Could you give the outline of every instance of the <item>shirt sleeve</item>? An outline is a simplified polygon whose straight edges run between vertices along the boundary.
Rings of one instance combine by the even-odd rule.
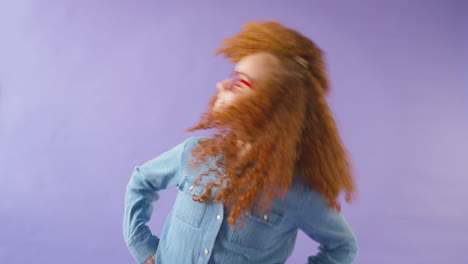
[[[184,159],[184,154],[197,137],[191,136],[183,142],[140,166],[135,167],[126,188],[125,201],[125,207],[123,223],[123,233],[126,244],[134,258],[138,263],[142,263],[152,256],[156,252],[159,242],[159,238],[152,234],[149,228],[146,224],[151,218],[153,208],[152,203],[159,199],[158,191],[175,186],[179,183],[180,177],[181,164]]]
[[[356,238],[350,227],[342,214],[333,209],[329,208],[324,197],[317,192],[311,191],[303,201],[304,202],[300,210],[300,216],[298,220],[298,227],[311,238],[320,244],[318,255],[308,257],[308,264],[347,264],[352,262],[358,251]]]

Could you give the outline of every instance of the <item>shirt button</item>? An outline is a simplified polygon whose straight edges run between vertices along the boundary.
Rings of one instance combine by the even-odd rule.
[[[264,220],[268,220],[268,215],[267,214],[263,214],[265,215],[263,216]]]
[[[189,189],[189,190],[193,190],[194,188],[194,186],[190,186]]]
[[[208,248],[207,250],[206,248],[204,251],[205,254],[208,254],[209,252]]]
[[[219,220],[221,219],[221,215],[218,214],[217,217],[218,221]]]

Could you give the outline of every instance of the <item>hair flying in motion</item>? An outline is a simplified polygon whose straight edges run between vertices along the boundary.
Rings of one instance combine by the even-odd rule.
[[[284,197],[295,176],[301,179],[310,187],[324,196],[329,207],[340,210],[339,195],[344,192],[346,201],[350,202],[355,190],[355,186],[346,151],[342,143],[335,123],[325,97],[330,88],[322,52],[311,40],[294,30],[287,28],[276,22],[246,23],[241,32],[223,41],[216,54],[222,54],[234,64],[249,55],[257,53],[269,53],[277,59],[276,64],[272,62],[268,79],[259,84],[259,89],[251,96],[233,105],[228,106],[225,111],[219,112],[211,111],[216,98],[214,95],[209,102],[208,109],[196,125],[187,129],[189,131],[214,128],[219,130],[211,137],[204,139],[192,150],[192,166],[198,166],[215,159],[217,170],[210,170],[199,175],[198,181],[210,173],[215,173],[218,182],[207,183],[204,193],[193,200],[204,202],[212,196],[212,187],[221,187],[213,202],[222,203],[229,209],[228,222],[235,227],[238,219],[244,219],[244,213],[253,208],[263,211],[270,209],[272,199]],[[248,143],[252,146],[245,155],[239,156],[239,141]],[[214,159],[219,156],[223,158]]]

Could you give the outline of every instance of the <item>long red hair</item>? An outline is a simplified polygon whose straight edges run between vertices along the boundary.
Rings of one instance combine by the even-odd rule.
[[[252,208],[262,211],[270,209],[272,199],[284,197],[295,177],[306,182],[308,186],[324,196],[329,207],[340,210],[339,195],[344,192],[346,200],[350,203],[355,188],[346,151],[342,143],[334,120],[325,98],[330,87],[321,50],[309,39],[298,32],[276,22],[252,23],[244,24],[243,31],[223,41],[222,45],[215,53],[225,55],[231,62],[237,62],[246,56],[257,53],[265,52],[274,56],[279,63],[272,64],[270,78],[260,84],[260,88],[254,95],[226,108],[222,113],[212,111],[216,96],[209,101],[208,108],[196,125],[187,129],[188,131],[215,128],[217,132],[201,141],[192,151],[192,167],[205,164],[221,154],[222,159],[216,159],[217,170],[211,170],[201,174],[197,180],[213,172],[219,181],[206,184],[205,192],[194,200],[202,202],[212,197],[212,187],[222,187],[214,198],[214,202],[223,203],[229,210],[228,222],[236,227],[236,219],[244,220],[244,213]],[[239,156],[238,141],[250,143],[251,148],[245,155]]]

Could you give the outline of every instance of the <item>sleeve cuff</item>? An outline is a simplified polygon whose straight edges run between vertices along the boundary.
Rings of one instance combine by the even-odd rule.
[[[145,232],[142,232],[130,238],[132,239],[127,243],[129,250],[134,258],[138,263],[143,263],[153,255],[157,250],[159,243],[159,238],[158,238],[150,233],[149,234]]]

